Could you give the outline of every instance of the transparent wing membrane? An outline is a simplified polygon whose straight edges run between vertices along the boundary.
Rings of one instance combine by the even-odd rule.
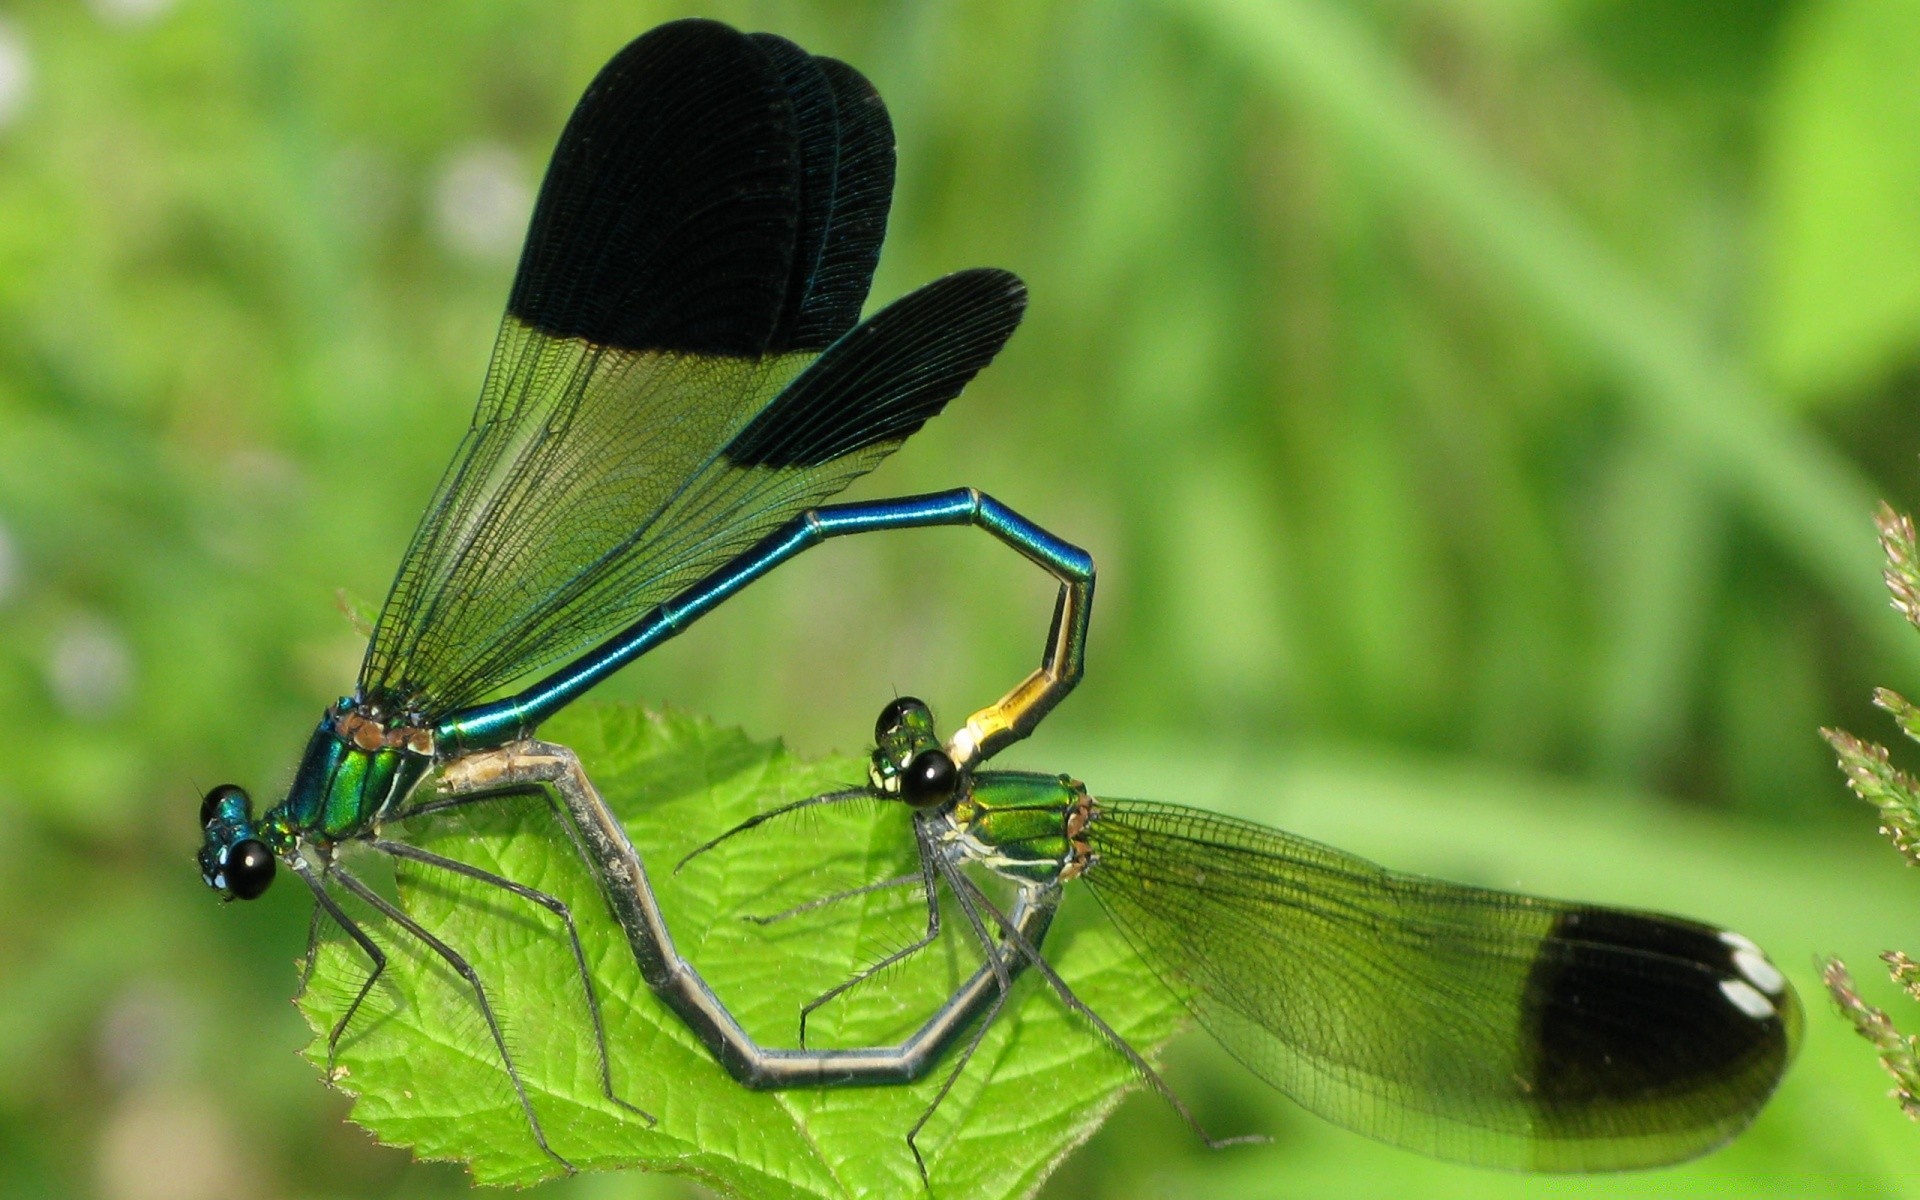
[[[361,682],[363,689],[430,698],[435,706],[456,707],[619,626],[670,594],[682,577],[668,568],[649,581],[641,549],[657,529],[684,538],[671,521],[703,470],[778,384],[777,373],[799,364],[608,349],[576,339],[556,339],[508,317],[502,328],[478,413],[407,554],[376,629]],[[745,522],[738,541],[749,545],[758,530]],[[786,514],[769,512],[758,524],[769,528]],[[703,564],[692,560],[682,573],[690,580]]]
[[[1566,904],[1395,873],[1329,847],[1231,818],[1147,802],[1103,801],[1088,834],[1098,860],[1083,876],[1127,939],[1213,1035],[1250,1069],[1306,1107],[1356,1131],[1435,1156],[1519,1170],[1587,1171],[1651,1166],[1691,1158],[1732,1136],[1757,1114],[1790,1059],[1801,1021],[1797,1001],[1777,971],[1739,936],[1666,916]]]
[[[876,465],[989,363],[1021,319],[1025,291],[1007,272],[970,270],[933,282],[857,324],[883,240],[894,172],[892,129],[878,96],[856,70],[773,37],[691,19],[656,28],[621,51],[590,85],[561,137],[544,183],[474,420],[417,530],[374,631],[359,687],[435,720],[606,638]]]

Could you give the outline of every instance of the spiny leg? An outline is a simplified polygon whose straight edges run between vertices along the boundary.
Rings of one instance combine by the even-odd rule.
[[[469,784],[449,779],[447,772],[439,782],[440,796],[399,812],[392,820],[405,821],[442,814],[459,808],[531,795],[538,796],[547,806],[583,864],[592,866],[587,847],[566,811],[550,790],[553,780],[529,779],[506,783]],[[587,965],[570,908],[558,899],[497,876],[460,864],[447,868],[506,888],[551,909],[554,903],[567,910],[561,914],[566,925],[594,1027],[603,1095],[610,1101],[644,1118],[650,1124],[658,1123],[656,1116],[616,1094],[611,1081],[610,1055],[599,998]],[[512,755],[512,746],[496,752]],[[402,857],[415,856],[411,847]]]
[[[585,775],[576,755],[565,746],[528,739],[458,757],[443,765],[437,785],[443,797],[408,813],[433,812],[503,794],[532,791],[541,794],[555,811],[577,855],[595,877],[614,918],[626,934],[644,980],[658,992],[682,985],[691,968],[680,958],[667,931],[644,866],[628,840],[623,825]]]
[[[980,899],[987,911],[1006,929],[1011,930],[1009,919],[990,903],[986,903],[984,895],[968,881],[957,863],[951,857],[942,856],[936,859],[940,876],[946,880],[995,974],[1000,993],[1011,990],[1012,978],[1006,964],[1005,948],[996,946],[974,899]],[[927,836],[921,830],[919,817],[916,817],[916,834],[921,839],[923,859],[936,854]]]
[[[805,1048],[808,1016],[821,1006],[887,968],[926,948],[938,939],[940,924],[938,897],[929,858],[930,850],[916,823],[916,837],[921,843],[922,870],[919,874],[896,877],[821,897],[766,917],[748,915],[746,919],[763,926],[857,896],[917,883],[923,886],[928,907],[928,924],[925,934],[910,945],[892,953],[802,1006],[799,1021],[799,1044]],[[757,813],[690,851],[674,866],[676,874],[694,858],[747,831],[776,818],[821,805],[873,799],[873,792],[866,787],[820,794]]]
[[[888,968],[927,948],[937,940],[941,927],[938,880],[935,870],[934,851],[916,818],[914,829],[920,852],[920,875],[927,907],[927,923],[923,935],[908,945],[885,956],[802,1006],[799,1019],[799,1043],[803,1049],[806,1045],[806,1025],[811,1014],[823,1005]]]
[[[929,1104],[907,1133],[906,1140],[921,1175],[924,1187],[931,1191],[928,1166],[917,1145],[918,1136],[950,1093],[1011,995],[1011,980],[1005,973],[1005,957],[1009,950],[1007,945],[996,946],[985,937],[985,922],[975,901],[979,899],[1009,939],[1017,935],[1013,920],[989,902],[963,878],[959,865],[944,857],[939,864],[940,875],[953,891],[957,902],[982,940],[983,947],[1001,974],[994,999],[983,1015],[959,1057]],[[1024,899],[1046,903],[1039,898],[1049,889],[1029,889],[1022,892]],[[1058,889],[1054,888],[1049,891],[1057,903]]]
[[[568,905],[556,897],[485,870],[405,843],[375,838],[370,843],[374,848],[395,856],[454,873],[509,892],[544,907],[563,921],[587,1002],[599,1057],[601,1089],[608,1100],[638,1115],[650,1125],[657,1124],[657,1118],[616,1094],[612,1085],[607,1038],[599,998],[589,970],[574,918]]]
[[[448,964],[470,987],[512,1084],[532,1133],[540,1149],[572,1175],[577,1169],[550,1146],[507,1045],[503,1031],[478,973],[466,959],[404,912],[345,870],[337,867],[330,873],[342,886],[379,911],[388,919],[423,942]]]
[[[743,915],[741,919],[757,925],[768,926],[860,896],[923,884],[923,876],[915,873],[895,877],[830,894],[807,901],[770,915]]]
[[[326,891],[322,882],[303,864],[296,862],[292,867],[314,893],[316,904],[314,919],[310,923],[309,958],[302,988],[306,987],[306,978],[310,978],[317,953],[317,944],[312,935],[317,934],[319,913],[323,910],[357,943],[372,963],[372,968],[343,1014],[333,1025],[328,1035],[327,1074],[331,1081],[335,1070],[338,1043],[361,1005],[387,967],[387,956]]]
[[[946,1098],[967,1066],[1011,994],[1002,988],[981,1016],[974,1031],[930,1103],[910,1128],[906,1136],[906,1142],[919,1170],[925,1188],[931,1192],[929,1168],[917,1145],[917,1137]]]
[[[322,915],[324,910],[317,904],[310,917],[309,929],[299,987],[303,994],[309,986],[316,966]]]
[[[675,875],[694,858],[715,848],[723,842],[773,819],[816,806],[859,800],[874,800],[873,792],[866,787],[814,795],[805,799],[784,804],[754,815],[746,819],[690,851],[677,862],[673,869]]]
[[[1235,1145],[1265,1143],[1271,1140],[1264,1135],[1244,1135],[1227,1138],[1216,1138],[1209,1134],[1171,1087],[1132,1045],[1077,996],[1039,952],[1012,924],[971,880],[956,869],[947,875],[957,894],[970,895],[972,901],[993,915],[1004,930],[1007,943],[1031,965],[1049,983],[1066,1007],[1090,1023],[1176,1112],[1211,1150]]]
[[[529,795],[537,796],[545,803],[583,864],[591,864],[588,848],[567,812],[551,790],[557,781],[544,778],[531,778],[509,782],[471,783],[453,779],[452,766],[462,765],[456,761],[442,775],[438,783],[440,794],[437,798],[403,810],[388,820],[409,821],[483,803],[498,802]],[[516,746],[529,746],[535,743],[516,743],[491,754],[511,756]]]

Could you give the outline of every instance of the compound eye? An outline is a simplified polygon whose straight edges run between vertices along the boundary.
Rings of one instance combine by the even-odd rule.
[[[876,743],[882,742],[904,724],[908,715],[915,712],[928,713],[930,722],[930,711],[925,703],[916,697],[901,696],[890,702],[882,711],[876,723],[874,738]]]
[[[914,808],[928,808],[945,802],[952,797],[958,778],[958,770],[953,760],[943,749],[929,749],[915,756],[900,774],[901,797]]]
[[[237,898],[250,900],[263,894],[272,882],[276,871],[276,859],[263,843],[255,839],[248,839],[235,844],[229,852],[224,870],[226,888]]]
[[[200,822],[204,828],[218,813],[228,799],[238,797],[243,811],[250,811],[251,803],[245,790],[235,785],[223,784],[211,789],[203,799],[200,811]]]

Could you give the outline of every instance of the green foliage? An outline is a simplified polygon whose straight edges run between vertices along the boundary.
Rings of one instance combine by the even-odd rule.
[[[758,1197],[918,1196],[924,1188],[903,1137],[940,1088],[946,1064],[914,1087],[758,1093],[737,1086],[641,982],[626,942],[546,804],[529,797],[420,820],[409,840],[557,895],[573,908],[604,1009],[616,1093],[660,1118],[652,1128],[604,1099],[583,991],[558,919],[485,885],[427,868],[397,870],[397,894],[408,911],[475,964],[506,1027],[510,1046],[554,1150],[584,1170],[640,1168],[689,1176],[725,1193]],[[799,761],[779,746],[691,718],[651,714],[634,707],[580,704],[544,731],[575,750],[649,862],[676,942],[763,1045],[793,1045],[799,1006],[910,936],[925,910],[911,889],[862,897],[767,928],[742,918],[913,869],[912,841],[904,807],[871,805],[766,827],[671,874],[666,866],[716,832],[785,800],[845,787],[865,774],[860,760]],[[427,1158],[466,1162],[479,1182],[527,1184],[560,1172],[537,1148],[466,986],[421,944],[372,923],[393,964],[342,1042],[335,1071],[338,1086],[356,1097],[351,1116],[381,1140]],[[1134,1079],[1126,1064],[1035,980],[1025,980],[919,1141],[937,1195],[1019,1196],[1033,1191],[1065,1153],[1087,1137]],[[887,1044],[910,1034],[978,961],[956,916],[957,935],[815,1015],[808,1037],[828,1047]],[[1108,928],[1062,930],[1049,958],[1090,1004],[1143,1050],[1167,1040],[1184,1011]],[[302,1008],[319,1037],[306,1053],[324,1065],[325,1038],[366,971],[361,952],[339,936],[328,938]]]

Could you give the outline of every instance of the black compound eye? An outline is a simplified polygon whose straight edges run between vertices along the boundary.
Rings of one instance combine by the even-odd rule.
[[[958,770],[953,760],[943,749],[929,749],[915,756],[900,774],[901,797],[915,808],[931,807],[945,802],[952,797],[958,778]]]
[[[881,712],[876,724],[874,738],[876,743],[884,741],[888,736],[903,725],[908,714],[916,711],[929,712],[927,705],[919,699],[911,696],[901,696],[891,701]]]
[[[258,840],[250,839],[237,843],[229,852],[224,870],[226,888],[237,898],[250,900],[264,893],[273,880],[276,870],[276,860],[266,846]]]
[[[200,823],[204,827],[213,819],[228,798],[238,796],[243,809],[250,810],[250,801],[245,790],[235,785],[222,784],[209,791],[204,798],[200,810]]]

